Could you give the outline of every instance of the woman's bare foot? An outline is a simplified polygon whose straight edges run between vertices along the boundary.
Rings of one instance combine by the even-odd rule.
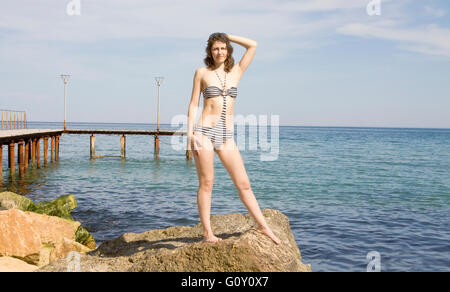
[[[216,243],[222,241],[222,239],[217,237],[213,235],[210,235],[206,236],[205,234],[204,239],[205,241],[211,243]]]
[[[276,236],[275,235],[270,229],[271,228],[265,228],[259,227],[255,230],[257,231],[268,236],[273,241],[278,245],[282,244],[281,243],[281,240]]]

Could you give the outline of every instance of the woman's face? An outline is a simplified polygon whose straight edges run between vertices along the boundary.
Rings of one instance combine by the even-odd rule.
[[[212,46],[211,49],[211,53],[213,58],[216,63],[221,63],[225,62],[226,59],[228,54],[227,49],[226,43],[218,41],[215,41]]]

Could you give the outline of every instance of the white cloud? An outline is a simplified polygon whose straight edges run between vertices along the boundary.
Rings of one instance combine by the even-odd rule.
[[[360,11],[365,11],[365,7],[366,7],[370,0],[310,0],[306,1],[291,1],[283,4],[280,6],[284,9],[288,9],[291,11],[307,12],[322,11],[328,11],[350,9],[360,8],[364,8]],[[385,0],[386,3],[390,0]]]
[[[344,25],[338,28],[337,31],[342,34],[363,37],[385,39],[398,42],[400,48],[431,55],[450,56],[450,29],[446,28],[442,28],[434,24],[419,28],[400,28],[393,24],[395,23],[378,22],[369,24],[359,23],[352,23]]]
[[[424,9],[426,13],[436,18],[440,18],[446,15],[446,11],[443,9],[441,9],[429,6],[425,6]]]
[[[333,42],[337,26],[339,33],[361,37],[381,38],[399,42],[400,48],[428,54],[448,55],[448,29],[436,27],[417,29],[403,29],[396,23],[400,15],[406,18],[404,11],[408,4],[408,0],[382,0],[382,21],[374,22],[374,18],[367,16],[366,7],[370,0],[232,0],[225,1],[197,0],[148,1],[140,0],[81,0],[81,16],[67,16],[66,5],[71,1],[49,0],[36,1],[16,0],[2,3],[2,16],[0,20],[0,32],[4,31],[0,41],[3,47],[18,41],[33,43],[35,41],[56,41],[86,43],[107,40],[147,39],[155,37],[205,39],[211,32],[220,31],[251,37],[267,45],[266,53],[260,48],[260,55],[273,60],[293,51],[321,47]],[[436,16],[442,15],[443,11],[426,5],[425,11]]]
[[[306,17],[309,12],[326,11],[331,12],[352,9],[360,9],[363,16],[368,0],[312,0],[296,1],[264,0],[251,0],[243,1],[239,0],[219,1],[202,0],[192,1],[152,1],[136,0],[132,1],[116,0],[99,0],[93,1],[81,0],[81,16],[67,16],[66,11],[66,6],[70,1],[62,1],[50,0],[36,1],[14,0],[2,4],[2,18],[0,18],[0,29],[18,31],[23,38],[41,40],[92,41],[103,39],[153,37],[157,36],[185,38],[200,38],[214,31],[233,31],[249,35],[270,37],[298,35],[298,33],[313,32],[323,28],[328,28],[329,18],[342,23],[348,15],[341,17],[334,15],[321,16],[312,20]]]
[[[351,9],[360,8],[359,17],[365,17],[366,0],[311,0],[303,1],[253,0],[243,1],[239,0],[219,1],[202,0],[188,1],[99,0],[93,1],[81,0],[81,16],[67,16],[65,7],[70,1],[43,0],[35,1],[16,0],[2,4],[2,18],[0,18],[0,31],[7,31],[0,40],[4,53],[19,56],[19,52],[13,52],[20,46],[19,50],[28,56],[50,55],[49,48],[44,42],[50,41],[74,43],[90,43],[103,40],[115,40],[126,41],[130,39],[148,39],[156,37],[175,38],[206,39],[210,33],[217,31],[246,36],[256,39],[265,46],[260,48],[258,55],[261,59],[272,61],[297,50],[316,48],[326,45],[329,41],[321,38],[324,32],[332,32],[334,28],[348,21],[349,14],[342,12]],[[308,12],[328,11],[327,15],[309,17]],[[53,60],[63,53],[55,52]],[[28,43],[36,49],[26,49]],[[36,58],[37,63],[43,58]],[[62,64],[65,69],[68,64]],[[358,18],[351,18],[357,22]]]

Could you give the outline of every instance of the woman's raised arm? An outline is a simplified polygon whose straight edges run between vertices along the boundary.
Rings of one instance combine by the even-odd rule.
[[[256,52],[256,48],[258,44],[256,41],[251,39],[239,36],[231,35],[227,34],[228,37],[230,41],[236,43],[245,47],[246,51],[238,64],[238,65],[242,75],[246,70],[250,64]]]

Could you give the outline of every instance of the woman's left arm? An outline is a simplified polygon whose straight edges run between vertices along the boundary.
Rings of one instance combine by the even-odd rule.
[[[238,64],[238,68],[240,69],[242,75],[246,70],[250,64],[256,52],[256,48],[258,44],[255,40],[251,40],[251,39],[239,36],[231,35],[227,34],[228,37],[230,41],[236,43],[245,47],[246,51]]]

